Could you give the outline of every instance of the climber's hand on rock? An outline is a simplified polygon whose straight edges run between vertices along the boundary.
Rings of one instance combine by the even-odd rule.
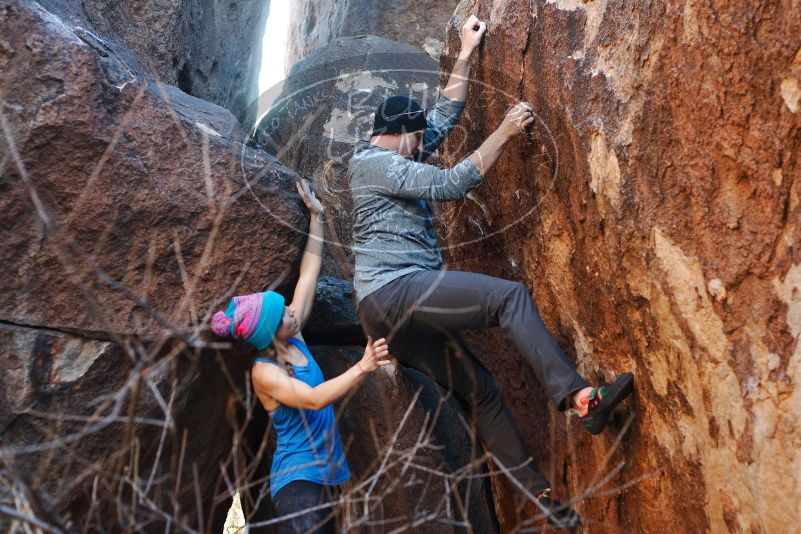
[[[519,102],[508,111],[498,130],[508,138],[514,137],[525,131],[528,126],[533,123],[534,119],[531,105],[527,102]]]
[[[473,51],[479,44],[486,30],[486,22],[481,22],[476,16],[471,15],[465,23],[461,30],[462,54],[471,54]]]
[[[383,366],[390,364],[391,362],[388,358],[389,354],[387,341],[383,338],[374,341],[368,335],[368,342],[363,356],[358,365],[359,369],[365,373],[374,371]]]
[[[312,190],[309,181],[304,179],[296,183],[296,187],[300,196],[312,215],[321,216],[324,214],[324,208],[321,203],[316,197],[314,192]]]

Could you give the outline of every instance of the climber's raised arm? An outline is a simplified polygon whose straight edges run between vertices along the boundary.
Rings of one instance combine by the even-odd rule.
[[[426,118],[426,126],[421,151],[420,161],[425,161],[439,146],[456,125],[464,108],[468,90],[470,69],[470,58],[478,46],[486,29],[486,23],[480,21],[472,14],[461,30],[461,37],[462,45],[447,83],[434,107],[428,114]]]
[[[494,165],[507,142],[524,131],[534,120],[530,104],[526,102],[520,102],[510,109],[499,127],[484,141],[480,147],[467,158],[471,161],[483,176]]]
[[[465,101],[467,96],[467,91],[469,83],[470,63],[470,59],[473,53],[478,47],[486,30],[486,23],[481,21],[472,14],[461,28],[461,48],[456,60],[450,76],[445,88],[443,91],[443,95],[452,100],[459,101]]]
[[[324,212],[324,208],[313,192],[307,179],[296,184],[299,195],[309,210],[310,214],[309,234],[301,261],[299,277],[290,306],[298,316],[299,326],[302,330],[310,314],[316,291],[317,282],[321,268],[324,231],[323,224],[321,219]]]

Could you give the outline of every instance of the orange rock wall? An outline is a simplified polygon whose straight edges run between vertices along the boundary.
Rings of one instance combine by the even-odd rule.
[[[462,1],[449,28],[442,64],[443,77],[451,67],[460,42],[455,21],[474,13],[490,24],[476,63],[462,126],[442,149],[448,166],[457,163],[493,131],[510,105],[521,99],[531,102],[538,117],[531,135],[514,139],[481,185],[464,201],[443,206],[439,220],[452,269],[473,270],[526,282],[558,341],[589,380],[600,381],[626,369],[636,373],[638,388],[630,427],[616,426],[622,437],[617,447],[614,430],[594,439],[562,414],[542,407],[539,386],[508,344],[496,332],[471,336],[498,377],[535,455],[562,493],[586,496],[578,506],[594,532],[787,532],[797,527],[801,489],[801,387],[801,344],[801,271],[799,185],[801,142],[801,9],[791,2],[623,1],[532,0]],[[498,503],[506,527],[526,518],[507,502]]]

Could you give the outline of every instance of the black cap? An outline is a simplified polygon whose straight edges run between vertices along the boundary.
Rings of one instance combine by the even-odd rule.
[[[404,96],[393,96],[386,99],[381,103],[376,111],[374,125],[372,135],[393,134],[407,133],[425,129],[427,125],[425,112],[415,100]]]

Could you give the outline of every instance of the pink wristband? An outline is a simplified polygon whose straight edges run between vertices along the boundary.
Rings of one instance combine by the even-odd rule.
[[[360,371],[364,374],[366,374],[366,372],[362,367],[360,362],[356,362],[358,363],[356,364]]]

